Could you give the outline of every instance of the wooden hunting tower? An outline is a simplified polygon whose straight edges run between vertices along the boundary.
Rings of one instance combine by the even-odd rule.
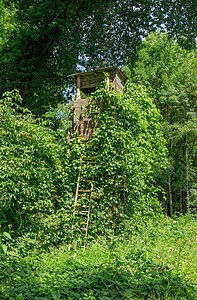
[[[96,89],[104,79],[104,73],[108,73],[108,77],[106,81],[106,87],[110,87],[115,91],[123,93],[123,87],[125,82],[127,78],[118,67],[109,67],[105,68],[99,69],[89,72],[76,73],[71,75],[74,79],[74,83],[76,88],[76,94],[74,102],[74,131],[77,132],[78,137],[82,139],[87,139],[91,137],[95,129],[95,125],[91,118],[85,115],[86,109],[89,102],[88,97],[91,93],[95,91]]]

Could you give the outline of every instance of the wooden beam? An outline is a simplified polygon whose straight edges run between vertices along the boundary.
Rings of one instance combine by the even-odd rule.
[[[76,100],[80,100],[81,98],[80,92],[81,86],[81,77],[79,74],[76,79]]]

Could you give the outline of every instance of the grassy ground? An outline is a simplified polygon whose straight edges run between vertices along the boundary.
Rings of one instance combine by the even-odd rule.
[[[127,233],[123,234],[121,238],[113,238],[107,241],[103,238],[88,247],[86,251],[78,250],[69,251],[67,246],[62,247],[45,254],[31,253],[22,258],[7,257],[7,260],[2,260],[0,267],[0,299],[19,300],[45,299],[90,300],[104,300],[113,299],[117,300],[126,299],[132,300],[149,299],[161,300],[184,299],[197,299],[195,291],[195,285],[197,282],[197,259],[196,220],[190,216],[186,216],[171,220],[165,218],[157,224],[150,222],[143,223],[136,234],[132,234],[128,237]]]
[[[197,284],[197,221],[188,217],[183,217],[176,220],[170,220],[166,223],[164,227],[160,227],[159,231],[160,235],[155,244],[155,247],[152,248],[153,255],[158,262],[162,261],[161,262],[165,265],[167,265],[177,273],[182,274],[186,280],[190,280],[196,284]]]

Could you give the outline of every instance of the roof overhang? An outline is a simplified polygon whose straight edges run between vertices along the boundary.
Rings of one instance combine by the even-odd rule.
[[[85,72],[81,72],[75,73],[68,75],[68,77],[85,76],[89,75],[90,74],[104,73],[109,71],[116,70],[126,81],[128,78],[126,76],[121,70],[118,66],[114,66],[112,67],[108,67],[104,68],[96,69],[92,71]]]

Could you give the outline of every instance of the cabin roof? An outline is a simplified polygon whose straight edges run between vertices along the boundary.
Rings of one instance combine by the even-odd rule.
[[[108,72],[106,71],[116,70],[125,80],[128,79],[124,73],[123,73],[119,67],[115,66],[111,67],[107,67],[93,70],[94,71],[82,72],[74,73],[67,76],[70,77],[75,77],[79,75],[82,76],[86,76],[90,74],[95,73],[93,74]]]

